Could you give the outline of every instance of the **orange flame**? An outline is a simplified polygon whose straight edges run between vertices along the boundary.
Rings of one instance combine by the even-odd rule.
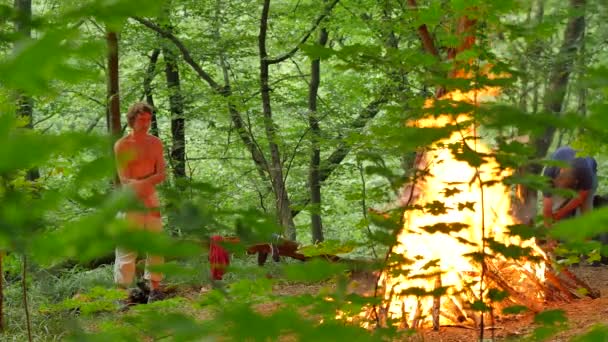
[[[509,214],[511,208],[509,188],[499,182],[510,173],[500,169],[495,159],[489,156],[491,150],[478,140],[473,139],[474,128],[466,132],[455,132],[448,138],[434,144],[425,154],[423,167],[428,169],[430,173],[414,185],[417,196],[415,204],[423,206],[427,204],[441,202],[447,210],[435,216],[426,210],[409,210],[404,213],[404,227],[392,252],[402,255],[414,263],[397,266],[405,271],[399,274],[389,271],[384,272],[379,280],[384,292],[384,300],[389,302],[387,317],[407,322],[414,322],[418,326],[428,326],[432,324],[431,315],[434,300],[433,296],[406,295],[401,293],[408,289],[419,288],[430,292],[437,288],[437,277],[432,275],[440,274],[440,285],[447,288],[447,292],[442,298],[440,309],[442,313],[450,311],[447,305],[456,305],[461,312],[472,312],[468,306],[475,300],[468,289],[475,283],[474,291],[478,292],[482,266],[466,255],[481,252],[484,236],[506,245],[514,245],[531,248],[536,256],[544,255],[533,240],[522,241],[519,237],[510,235],[507,227],[515,223]],[[510,279],[515,290],[525,291],[524,283],[533,275],[537,281],[544,281],[545,264],[528,261],[517,263],[516,267],[523,268],[526,272],[516,272],[518,279]],[[484,156],[484,163],[476,169],[464,161],[457,160],[447,145],[463,144],[463,137],[472,149]],[[463,93],[456,91],[445,96],[455,101],[465,101],[473,104],[495,97],[499,89],[489,88],[481,91]],[[465,120],[469,117],[463,114],[457,117],[440,116],[434,119],[419,120],[416,124],[426,127],[442,127],[452,122]],[[458,231],[440,232],[430,232],[422,227],[435,226],[440,223],[457,224],[465,228]],[[440,324],[458,324],[451,315],[440,314]],[[534,297],[541,299],[544,293],[535,293]],[[484,278],[484,290],[487,295],[488,286]],[[492,184],[479,185],[489,181],[498,181]],[[486,246],[483,253],[492,254]],[[425,105],[429,107],[434,104],[430,101]],[[506,260],[503,256],[497,255],[498,259]],[[464,317],[468,320],[473,317]]]

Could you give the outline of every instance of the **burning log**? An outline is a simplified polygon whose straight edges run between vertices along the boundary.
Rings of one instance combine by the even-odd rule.
[[[601,296],[600,295],[599,291],[593,289],[586,283],[580,279],[575,275],[574,275],[569,269],[565,268],[561,270],[561,273],[565,275],[570,279],[578,286],[586,290],[586,295],[593,299],[599,298]]]
[[[520,304],[526,307],[536,313],[542,311],[541,303],[536,300],[532,298],[527,297],[524,293],[519,292],[509,285],[507,281],[503,279],[499,273],[494,270],[488,270],[486,274],[490,279],[496,283],[499,287],[508,292],[512,299],[514,299]]]
[[[420,328],[421,324],[422,307],[421,302],[419,297],[416,303],[416,310],[412,321],[411,328],[416,329]],[[405,308],[401,310],[404,312]]]
[[[440,312],[441,300],[441,296],[440,296],[436,294],[433,301],[432,314],[433,326],[433,330],[437,331],[438,329],[439,331],[440,321],[439,323]],[[436,277],[435,282],[435,291],[439,290],[442,286],[441,280],[441,276],[439,273]]]
[[[577,298],[563,283],[556,274],[548,270],[545,275],[548,282],[558,290],[553,292],[553,296],[560,296],[564,302],[571,302]]]

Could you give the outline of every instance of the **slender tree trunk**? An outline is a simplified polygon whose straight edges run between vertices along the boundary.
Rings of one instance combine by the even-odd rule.
[[[107,61],[108,78],[107,83],[107,104],[106,121],[108,132],[112,135],[113,139],[118,139],[122,132],[120,113],[119,83],[118,37],[117,32],[107,31],[106,35],[107,47],[108,50]],[[115,174],[114,181],[116,187],[119,183],[118,174]]]
[[[260,177],[263,181],[267,192],[272,192],[272,185],[269,179],[268,164],[262,152],[260,147],[255,140],[253,133],[244,126],[243,120],[233,103],[228,102],[228,108],[233,124],[242,140],[245,144],[250,152],[257,171]],[[214,19],[214,37],[218,45],[218,60],[222,73],[224,84],[223,95],[227,97],[232,95],[229,66],[222,40],[221,32],[222,24],[221,12],[222,6],[222,0],[216,0],[215,14]],[[260,193],[260,203],[264,213],[266,210],[261,194]]]
[[[586,46],[584,36],[580,50],[578,68],[579,74],[579,78],[577,86],[578,90],[578,98],[577,111],[579,115],[583,118],[587,116],[587,88],[584,82],[583,78],[586,72],[587,68],[587,64],[588,60],[586,54]],[[584,132],[583,128],[579,128],[576,132],[576,136],[581,136]]]
[[[22,297],[24,310],[26,322],[26,329],[29,342],[33,342],[32,334],[30,314],[28,301],[27,294],[28,296],[27,285],[27,256],[23,254],[22,259],[22,275],[21,273]]]
[[[320,142],[321,134],[317,112],[317,96],[320,83],[320,59],[317,58],[311,61],[311,80],[309,86],[309,96],[308,100],[309,110],[309,124],[311,136],[311,154],[309,168],[309,181],[311,204],[311,232],[313,244],[324,241],[321,211],[321,193],[320,170]],[[322,28],[319,33],[318,45],[325,46],[328,39],[328,33],[326,28]]]
[[[172,139],[171,156],[173,168],[173,173],[175,180],[186,178],[185,161],[185,125],[183,103],[183,97],[181,90],[180,77],[177,60],[175,53],[167,47],[163,47],[163,55],[165,63],[165,71],[167,86],[169,93],[169,98],[171,117],[171,125]]]
[[[579,12],[570,18],[565,29],[563,42],[550,73],[548,85],[545,92],[543,103],[543,109],[548,112],[552,112],[557,116],[561,114],[569,79],[578,49],[584,36],[585,26],[585,21],[584,12]],[[542,136],[538,138],[533,142],[536,152],[536,157],[541,158],[545,157],[550,146],[556,131],[554,126],[548,125]],[[586,4],[586,0],[570,0],[570,9],[573,11],[584,11]],[[536,203],[537,195],[537,191],[528,191],[525,203]],[[535,174],[539,174],[542,170],[542,166],[538,164],[532,164],[528,171]],[[535,214],[535,210],[530,214]]]
[[[168,92],[169,92],[169,100],[171,119],[171,127],[172,143],[170,156],[174,179],[179,184],[179,180],[186,180],[186,167],[185,130],[184,107],[184,99],[181,90],[181,86],[179,70],[176,52],[170,48],[168,42],[164,41],[162,45],[162,51],[165,64],[165,74]],[[164,12],[159,19],[162,28],[171,35],[174,36],[174,28],[171,22],[170,14],[173,3],[170,0],[165,3]]]
[[[586,4],[586,0],[569,0],[571,11],[576,12],[576,16],[570,18],[564,33],[564,40],[559,52],[555,59],[554,65],[550,74],[548,87],[545,93],[543,105],[545,111],[554,113],[558,117],[562,110],[564,99],[568,85],[569,79],[576,56],[584,36],[585,26],[585,20],[584,11]],[[544,157],[547,153],[556,130],[554,126],[548,125],[542,137],[535,141],[536,153],[536,157]],[[538,174],[542,168],[539,164],[532,169]]]
[[[120,104],[119,91],[119,76],[118,43],[118,35],[114,32],[107,32],[106,36],[108,49],[108,63],[107,67],[108,73],[107,94],[108,98],[108,111],[107,124],[108,132],[116,138],[120,136],[121,132]]]
[[[147,103],[152,106],[153,110],[152,117],[150,132],[153,136],[159,137],[159,133],[157,119],[157,109],[155,108],[152,89],[151,83],[155,76],[156,70],[156,66],[160,52],[160,48],[155,48],[152,52],[150,57],[150,61],[147,67],[143,82],[144,96]]]
[[[568,21],[564,34],[564,39],[549,76],[549,81],[545,91],[543,102],[543,109],[548,112],[554,113],[557,117],[561,114],[572,68],[576,60],[577,53],[584,38],[585,26],[585,16],[584,12],[586,5],[586,0],[570,0],[570,10],[575,13]],[[517,192],[518,198],[518,217],[524,222],[530,222],[536,215],[536,205],[538,198],[538,191],[520,185]],[[535,158],[544,158],[547,153],[556,132],[555,126],[548,125],[543,134],[532,142],[535,148]],[[542,170],[542,165],[538,164],[533,164],[525,171],[534,174],[540,174]]]
[[[518,221],[524,224],[531,224],[536,216],[537,210],[538,194],[536,190],[521,184],[517,184],[515,191],[515,198],[513,204],[513,212]],[[532,86],[533,90],[531,108],[532,114],[538,113],[541,89],[543,85],[543,76],[537,72],[541,67],[541,61],[543,49],[543,43],[538,40],[531,43],[530,60],[530,71],[534,80]],[[536,8],[531,10],[536,11],[535,18],[535,25],[541,24],[544,18],[544,0],[535,0]],[[522,167],[517,170],[517,174],[524,174],[530,171],[526,167]]]
[[[26,40],[31,38],[32,34],[32,29],[31,25],[32,19],[32,7],[31,0],[14,0],[14,8],[17,14],[17,17],[15,21],[15,30],[19,37]],[[22,92],[17,92],[17,114],[22,121],[22,127],[29,129],[33,129],[33,111],[34,101],[32,97]],[[28,171],[26,176],[28,180],[33,181],[40,177],[38,168],[33,168]]]
[[[4,300],[4,276],[2,264],[3,264],[4,251],[0,251],[0,334],[4,333],[5,322],[4,321],[4,304],[3,306]]]
[[[283,168],[278,145],[276,141],[276,126],[273,120],[271,106],[269,82],[269,70],[268,55],[266,49],[267,23],[270,5],[270,0],[264,0],[262,13],[260,22],[259,43],[260,73],[260,89],[264,119],[265,132],[268,140],[271,159],[270,173],[272,184],[276,199],[276,209],[280,224],[284,227],[287,237],[292,240],[296,240],[296,232],[287,191],[285,179],[283,177]]]

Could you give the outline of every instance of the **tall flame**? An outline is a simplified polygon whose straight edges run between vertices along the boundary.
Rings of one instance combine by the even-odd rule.
[[[434,308],[440,325],[474,322],[479,318],[470,304],[486,297],[490,283],[485,277],[481,285],[482,276],[481,263],[472,259],[470,254],[481,253],[484,236],[506,245],[514,245],[531,248],[534,255],[542,257],[543,253],[533,240],[522,241],[518,236],[510,235],[507,226],[515,224],[511,215],[510,190],[500,181],[510,173],[500,169],[496,160],[489,156],[490,149],[472,136],[473,129],[468,132],[454,132],[449,138],[439,141],[425,153],[423,167],[428,169],[429,174],[412,186],[416,194],[415,204],[428,208],[423,210],[407,210],[404,215],[404,227],[392,252],[403,256],[411,263],[395,265],[402,271],[389,270],[382,274],[379,283],[384,291],[384,299],[387,303],[385,316],[405,323],[409,327],[430,326]],[[544,281],[545,263],[528,261],[511,262],[498,254],[491,262],[494,267],[501,267],[505,279],[514,291],[531,291],[530,283]],[[464,148],[463,138],[467,138],[466,143],[481,155],[488,154],[481,166],[474,168],[465,161],[457,160],[448,146]],[[481,91],[467,93],[453,92],[446,96],[452,100],[476,103],[482,97],[494,97],[498,89],[486,89]],[[418,125],[440,127],[456,120],[469,119],[465,114],[457,118],[445,116],[419,121]],[[447,288],[439,302],[436,296],[421,293],[421,289],[430,292],[439,288]],[[445,209],[429,210],[428,204],[443,202]],[[531,298],[542,299],[544,293],[534,293]],[[491,254],[490,248],[483,246],[484,253]],[[443,231],[433,230],[429,227],[438,228]]]

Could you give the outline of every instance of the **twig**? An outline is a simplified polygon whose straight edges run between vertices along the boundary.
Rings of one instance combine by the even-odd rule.
[[[438,331],[440,326],[440,319],[439,321],[441,302],[441,296],[437,294],[434,294],[432,310],[433,330]],[[438,290],[442,285],[441,275],[440,273],[436,275],[436,277],[434,286],[435,290]]]
[[[3,284],[4,286],[3,275],[3,270],[2,265],[4,257],[4,251],[0,251],[0,333],[4,333],[4,310],[3,312],[4,306],[4,291]]]
[[[186,46],[172,33],[162,28],[151,21],[140,17],[133,17],[133,19],[137,21],[143,25],[155,31],[165,38],[169,39],[180,51],[185,62],[189,64],[196,72],[199,76],[201,78],[207,82],[209,86],[219,93],[223,93],[225,90],[206,72],[202,68],[199,64],[195,62]]]
[[[359,170],[361,182],[362,190],[362,198],[361,202],[363,217],[366,222],[366,227],[371,239],[372,234],[371,227],[370,227],[367,213],[366,194],[366,183],[363,169],[361,161],[358,160],[357,165]],[[372,252],[376,260],[378,258],[373,241],[370,241]]]
[[[34,127],[39,124],[57,115],[59,113],[57,112],[54,113],[49,115],[37,121],[32,124],[32,127]]]
[[[86,132],[89,133],[94,129],[102,118],[106,116],[104,115],[99,115],[95,120],[91,122],[91,124],[87,127]]]
[[[274,58],[267,58],[267,64],[270,65],[279,63],[293,56],[299,49],[308,39],[316,29],[319,25],[329,14],[335,6],[340,0],[335,0],[327,6],[324,11],[316,20],[312,27],[309,29],[296,46],[286,53],[278,57]]]
[[[27,278],[26,280],[27,274],[27,258],[25,253],[22,258],[22,287],[23,303],[25,312],[26,320],[26,324],[28,336],[28,341],[31,342],[33,341],[31,328],[30,315],[28,306],[27,293]]]

